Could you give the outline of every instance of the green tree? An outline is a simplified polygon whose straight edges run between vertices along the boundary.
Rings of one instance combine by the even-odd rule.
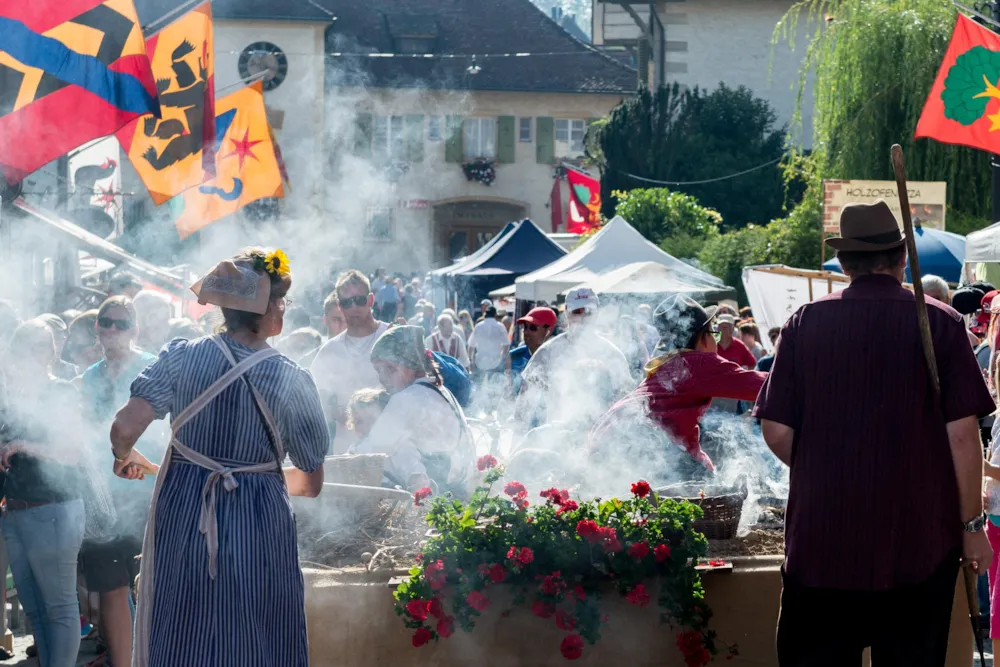
[[[949,42],[957,12],[951,3],[935,0],[805,0],[794,5],[775,29],[775,41],[792,40],[803,20],[812,28],[801,71],[800,92],[812,76],[815,101],[813,151],[819,178],[894,180],[888,149],[895,142],[904,146],[909,179],[917,181],[947,181],[949,222],[962,220],[963,233],[989,223],[990,176],[989,157],[985,152],[926,139],[913,140],[914,131]],[[948,75],[943,99],[948,117],[967,124],[983,114],[988,98],[976,96],[987,92],[993,98],[1000,70],[1000,55],[971,50],[962,56]]]
[[[776,126],[776,114],[766,100],[755,97],[746,87],[731,88],[723,85],[710,93],[697,89],[682,91],[677,84],[652,92],[645,89],[617,106],[596,133],[597,145],[589,151],[602,167],[602,198],[605,214],[610,216],[616,205],[612,192],[648,187],[640,178],[688,183],[671,188],[692,196],[722,215],[725,228],[739,228],[750,222],[771,219],[781,214],[785,194],[779,161],[784,154],[785,132]],[[737,177],[713,180],[759,166],[767,166]]]
[[[690,239],[703,241],[710,236],[716,234],[722,218],[716,211],[701,205],[695,197],[678,192],[673,192],[665,188],[634,189],[628,192],[614,191],[613,196],[618,200],[614,213],[624,218],[650,241],[657,244],[676,237],[685,237]]]
[[[813,159],[801,157],[789,164],[786,170],[786,180],[804,183],[806,187],[802,201],[784,217],[773,220],[765,226],[752,225],[707,239],[697,257],[702,265],[736,289],[741,303],[746,303],[746,296],[742,281],[742,271],[745,266],[768,264],[781,264],[803,268],[819,268],[821,253],[822,206],[822,188]]]

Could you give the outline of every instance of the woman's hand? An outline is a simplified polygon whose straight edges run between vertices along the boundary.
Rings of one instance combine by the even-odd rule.
[[[125,458],[120,460],[116,458],[114,464],[114,474],[122,478],[132,480],[143,480],[147,474],[154,475],[158,473],[159,467],[151,462],[138,451],[133,448]]]

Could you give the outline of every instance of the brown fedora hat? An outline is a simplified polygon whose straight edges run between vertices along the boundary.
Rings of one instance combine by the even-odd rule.
[[[905,240],[901,233],[897,222],[891,210],[884,200],[881,199],[872,204],[848,204],[843,208],[840,218],[840,228],[841,236],[827,239],[826,244],[839,251],[874,252],[895,248],[904,244]]]

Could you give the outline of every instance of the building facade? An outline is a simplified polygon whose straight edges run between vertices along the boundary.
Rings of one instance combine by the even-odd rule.
[[[377,258],[376,264],[411,270],[443,265],[486,244],[508,221],[528,217],[553,232],[552,193],[559,167],[582,159],[587,126],[607,113],[636,86],[636,72],[579,41],[527,0],[505,0],[493,3],[456,3],[449,0],[413,0],[401,11],[397,2],[350,0],[338,4],[338,18],[328,34],[328,54],[365,53],[363,57],[332,55],[328,63],[327,124],[340,130],[331,133],[332,177],[327,180],[328,211],[336,211],[343,262],[364,265]],[[562,183],[558,202],[564,213],[569,190]]]
[[[652,27],[653,43],[648,53],[651,81],[714,90],[721,82],[732,88],[743,84],[772,105],[781,124],[788,125],[793,140],[809,148],[812,140],[812,106],[811,87],[807,85],[801,105],[801,122],[794,123],[802,64],[811,32],[817,26],[801,20],[793,36],[794,50],[787,39],[772,40],[776,28],[795,0],[657,0],[654,15],[649,8],[654,3],[605,0],[593,0],[592,35],[594,45],[627,47],[637,51],[641,36]]]

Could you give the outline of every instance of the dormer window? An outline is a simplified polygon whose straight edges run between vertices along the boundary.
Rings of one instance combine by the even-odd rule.
[[[419,55],[434,53],[435,43],[438,36],[438,27],[435,19],[431,16],[400,13],[391,13],[386,16],[388,30],[394,44],[395,52],[401,54],[415,54]]]

